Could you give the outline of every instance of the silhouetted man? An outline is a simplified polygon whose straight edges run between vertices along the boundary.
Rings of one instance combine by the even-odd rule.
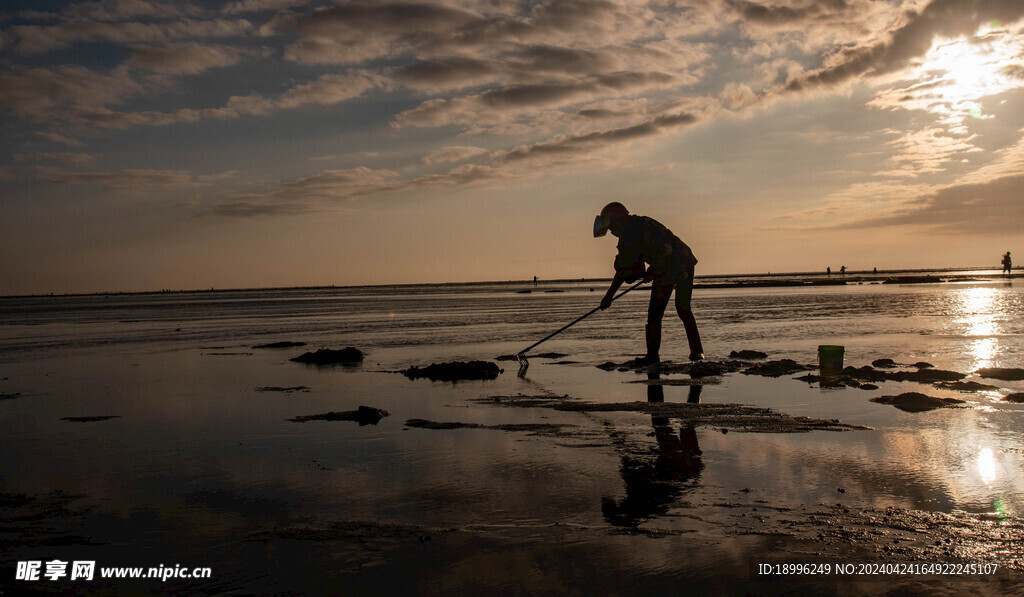
[[[594,222],[594,237],[602,237],[609,231],[618,238],[618,253],[614,262],[615,276],[599,307],[606,309],[611,303],[616,292],[624,282],[632,282],[642,278],[653,282],[646,326],[646,340],[647,352],[639,364],[651,364],[659,362],[663,315],[674,289],[676,311],[684,325],[690,350],[689,360],[696,361],[703,359],[703,350],[696,322],[691,309],[691,302],[696,260],[690,248],[663,225],[650,217],[631,215],[621,203],[613,202],[605,206]]]
[[[1002,258],[1003,271],[1004,271],[1008,274],[1012,274],[1012,262],[1009,250]]]

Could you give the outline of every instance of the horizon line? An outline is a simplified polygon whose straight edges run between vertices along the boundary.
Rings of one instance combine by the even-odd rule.
[[[363,288],[395,288],[421,286],[509,285],[514,284],[533,284],[535,280],[525,279],[452,282],[418,282],[414,283],[323,285],[277,286],[255,287],[172,289],[119,291],[115,290],[86,292],[40,293],[0,295],[0,299],[34,298],[47,297],[75,297],[163,294],[190,294],[224,292],[241,292],[287,290],[354,289]],[[883,270],[847,270],[844,275],[837,270],[830,273],[835,277],[861,275],[877,275],[903,273],[938,272],[972,272],[998,269],[993,266],[971,266],[967,267],[922,268],[903,268]],[[808,271],[806,272],[769,272],[730,274],[707,274],[694,276],[694,280],[706,279],[803,276],[829,276],[829,273],[821,271]],[[565,278],[537,279],[537,283],[546,283],[610,282],[611,277],[585,278]]]

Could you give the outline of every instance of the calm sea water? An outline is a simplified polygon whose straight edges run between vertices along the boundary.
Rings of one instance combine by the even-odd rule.
[[[38,496],[57,490],[74,494],[83,512],[70,522],[100,546],[44,548],[28,544],[3,554],[8,561],[71,556],[76,549],[114,565],[167,563],[170,558],[222,570],[216,590],[292,591],[321,587],[298,566],[246,537],[273,527],[355,520],[473,530],[474,537],[523,546],[544,528],[608,529],[624,519],[666,523],[678,502],[712,500],[744,489],[782,506],[835,502],[838,487],[849,505],[1024,514],[1024,407],[1001,401],[1024,384],[987,380],[999,389],[967,394],[915,384],[885,383],[879,391],[825,390],[787,377],[772,379],[734,374],[703,388],[699,400],[767,406],[791,414],[835,419],[875,427],[875,431],[797,434],[738,434],[699,428],[686,438],[700,446],[701,466],[670,479],[662,497],[634,504],[627,462],[635,453],[656,449],[661,428],[647,416],[628,414],[597,416],[537,409],[507,409],[476,401],[490,396],[563,395],[598,401],[646,401],[648,389],[634,373],[604,372],[594,365],[642,353],[647,292],[636,291],[534,350],[566,354],[560,360],[533,358],[527,376],[517,378],[513,361],[496,381],[452,384],[407,379],[395,372],[411,365],[512,355],[596,306],[605,288],[596,282],[274,290],[0,299],[0,492]],[[940,284],[697,289],[693,303],[709,360],[725,359],[731,350],[752,349],[814,365],[818,344],[845,345],[847,364],[859,366],[884,357],[970,373],[981,367],[1024,367],[1024,284],[981,275],[979,280]],[[657,547],[601,532],[556,540],[566,554],[584,545],[592,564],[670,578],[715,567],[719,551],[680,564]],[[404,426],[412,417],[448,422],[565,424],[576,433],[568,438],[481,429],[431,430]],[[964,399],[969,408],[909,414],[867,399],[907,391]],[[311,368],[287,360],[306,350],[355,346],[368,356],[357,368]],[[295,416],[354,409],[363,404],[390,412],[378,425],[287,421]],[[662,358],[681,360],[688,353],[682,325],[667,315]],[[504,582],[552,573],[517,569],[489,542]],[[365,553],[319,554],[322,566],[363,566]],[[253,345],[284,340],[307,342],[305,348],[266,350]],[[692,397],[688,387],[665,387],[665,400],[684,402]],[[447,565],[480,565],[467,551]],[[63,419],[92,416],[118,417],[84,424]],[[306,389],[292,392],[258,391],[267,386]]]

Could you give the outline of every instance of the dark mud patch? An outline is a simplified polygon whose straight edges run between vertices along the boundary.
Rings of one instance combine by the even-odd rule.
[[[468,362],[450,362],[434,364],[422,368],[415,366],[400,372],[410,379],[419,379],[424,378],[434,381],[443,381],[454,382],[468,380],[495,380],[502,371],[495,363],[484,361],[470,361]]]
[[[707,427],[723,430],[762,433],[798,433],[818,430],[829,431],[872,430],[870,427],[846,424],[834,419],[826,420],[785,414],[766,408],[734,404],[712,404],[639,402],[619,403],[594,403],[571,399],[546,396],[514,396],[510,397],[494,396],[478,402],[507,406],[537,408],[548,408],[559,411],[591,413],[608,412],[637,412],[659,417],[678,420],[687,425],[695,427]]]
[[[752,366],[742,371],[745,375],[755,375],[769,377],[779,377],[817,369],[817,367],[812,365],[804,365],[790,359],[780,359],[782,360],[772,361]]]
[[[341,350],[325,349],[319,349],[314,352],[308,352],[289,360],[296,362],[321,366],[330,365],[354,365],[362,362],[364,355],[361,351],[353,347],[347,347]]]
[[[256,345],[252,346],[253,349],[282,349],[306,346],[306,342],[284,341],[276,342]]]
[[[95,422],[104,421],[119,418],[121,416],[109,415],[107,416],[93,416],[71,417],[64,417],[60,420],[79,423]]]
[[[662,361],[658,363],[648,363],[639,358],[617,363],[611,361],[597,365],[597,368],[607,371],[631,372],[650,374],[687,374],[694,378],[720,376],[738,371],[750,364],[734,360],[724,361],[702,361],[682,363],[675,363],[669,360]]]
[[[306,386],[283,387],[273,386],[256,387],[254,391],[261,392],[279,392],[284,393],[305,392],[309,392],[310,388]]]
[[[567,429],[576,429],[578,425],[564,424],[524,423],[520,424],[504,424],[488,425],[473,423],[451,422],[440,422],[421,419],[411,419],[405,422],[406,427],[414,428],[438,430],[467,429],[482,429],[497,430],[509,432],[521,432],[536,436],[563,436]]]
[[[1020,381],[1024,380],[1024,369],[1014,368],[981,368],[976,371],[976,374],[981,377],[1006,381]]]
[[[18,398],[22,395],[16,392],[17,393],[0,393],[0,400],[10,400]]]
[[[949,382],[962,380],[968,374],[952,371],[926,368],[922,368],[915,371],[880,371],[869,366],[864,366],[859,368],[847,367],[843,369],[842,375],[856,380],[873,382],[888,381],[896,381],[900,382],[909,381],[924,383]]]
[[[751,360],[762,360],[768,357],[767,353],[746,349],[738,351],[731,351],[728,357],[732,359]]]
[[[358,422],[360,426],[368,425],[370,424],[375,425],[383,418],[389,416],[388,412],[382,409],[364,406],[360,406],[357,410],[351,411],[333,412],[295,417],[287,420],[293,422],[322,421],[349,421]]]
[[[872,361],[871,366],[878,368],[895,368],[899,366],[893,359],[889,358],[883,358]]]
[[[811,384],[817,383],[824,388],[838,388],[847,387],[866,390],[878,390],[879,386],[869,382],[861,382],[851,377],[843,375],[825,377],[808,373],[807,375],[793,378]]]
[[[1005,396],[1003,399],[1004,401],[1014,403],[1020,404],[1024,404],[1024,393],[1015,393]]]
[[[968,376],[964,373],[934,369],[923,368],[913,371],[884,371],[866,365],[858,368],[851,366],[845,367],[840,374],[827,377],[811,374],[795,378],[808,383],[819,383],[824,387],[849,387],[865,389],[878,389],[877,383],[888,381],[895,381],[900,382],[909,381],[932,384],[947,382],[957,382]]]
[[[870,399],[873,402],[892,405],[901,410],[908,412],[922,412],[942,408],[956,407],[956,405],[963,404],[965,401],[951,398],[938,398],[915,392],[909,392],[894,396],[884,396]]]
[[[965,382],[959,381],[957,382],[942,382],[935,384],[937,388],[955,390],[963,392],[994,391],[999,389],[999,387],[972,381]]]

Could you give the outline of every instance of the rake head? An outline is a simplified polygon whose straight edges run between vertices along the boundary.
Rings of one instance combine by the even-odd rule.
[[[525,352],[521,352],[516,355],[518,361],[520,366],[519,369],[518,374],[519,378],[524,376],[529,365],[528,359],[526,357]]]

